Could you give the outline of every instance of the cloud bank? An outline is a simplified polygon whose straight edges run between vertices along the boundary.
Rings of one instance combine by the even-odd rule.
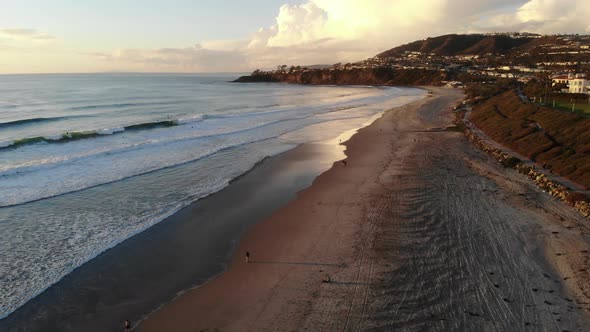
[[[7,28],[5,29],[0,29],[0,40],[23,41],[46,42],[55,40],[55,37],[43,32],[38,31],[33,29],[11,29]]]
[[[238,50],[234,49],[230,50],[225,50],[210,48],[206,48],[199,44],[184,48],[167,48],[143,50],[144,49],[124,49],[118,50],[108,53],[98,52],[82,53],[80,54],[91,56],[101,60],[112,64],[114,68],[123,65],[124,70],[129,70],[167,72],[222,72],[238,70],[244,70],[247,66],[247,62],[244,54]]]
[[[57,39],[53,36],[47,33],[38,31],[33,29],[15,28],[5,28],[0,30],[0,51],[13,50],[23,50],[27,49],[32,50],[43,48],[53,45]]]
[[[328,64],[361,60],[398,45],[427,37],[450,33],[463,33],[501,31],[521,31],[551,34],[560,33],[590,33],[590,2],[579,0],[400,0],[308,0],[300,4],[287,4],[280,7],[274,25],[262,28],[244,40],[230,41],[209,41],[185,48],[139,49],[126,49],[94,54],[96,58],[123,66],[133,66],[150,71],[191,71],[204,72],[227,71],[247,71],[257,68],[272,68],[280,64]]]

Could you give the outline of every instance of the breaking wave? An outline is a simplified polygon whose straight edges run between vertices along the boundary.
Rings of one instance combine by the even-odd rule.
[[[135,124],[119,127],[105,128],[83,131],[70,131],[59,134],[48,136],[39,136],[22,138],[10,141],[0,142],[0,149],[4,148],[12,148],[12,149],[28,145],[40,143],[64,143],[77,140],[93,138],[104,135],[111,135],[124,132],[124,131],[141,130],[146,130],[164,127],[169,127],[202,121],[204,117],[200,115],[197,115],[192,117],[173,120],[167,120]],[[42,120],[32,119],[13,121],[11,122],[14,123],[20,121],[27,123],[42,121],[45,119],[53,119],[51,118],[37,118]]]

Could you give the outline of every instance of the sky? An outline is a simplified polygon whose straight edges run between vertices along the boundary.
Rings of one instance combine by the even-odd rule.
[[[590,2],[583,0],[226,0],[22,0],[0,0],[0,74],[25,73],[136,72],[247,72],[257,69],[270,69],[282,64],[291,65],[329,64],[363,60],[393,47],[416,40],[451,33],[527,31],[546,34],[569,33],[590,33]]]

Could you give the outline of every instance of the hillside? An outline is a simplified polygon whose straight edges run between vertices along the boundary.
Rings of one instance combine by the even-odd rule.
[[[382,53],[366,61],[380,64],[430,67],[437,66],[441,68],[450,65],[461,65],[471,69],[478,66],[488,68],[523,66],[529,68],[541,68],[545,70],[562,72],[567,71],[590,71],[590,35],[537,35],[525,33],[513,33],[511,34],[474,34],[460,35],[454,34],[424,39],[396,47]]]
[[[521,102],[514,91],[510,90],[487,100],[475,106],[472,116],[472,122],[487,133],[493,139],[542,164],[559,174],[590,188],[590,119],[574,113],[556,111],[550,108]]]
[[[391,84],[412,85],[428,83],[435,84],[442,84],[441,80],[456,80],[466,83],[477,81],[493,81],[499,78],[513,78],[525,83],[543,72],[561,73],[566,72],[590,72],[590,35],[541,35],[526,33],[499,33],[497,34],[453,34],[424,39],[396,47],[370,58],[352,63],[337,63],[331,66],[297,66],[279,65],[276,70],[265,71],[257,70],[250,75],[239,78],[237,82],[281,82],[311,84]],[[425,71],[426,77],[419,76]],[[435,72],[441,73],[437,79]],[[413,76],[417,81],[410,81]],[[358,78],[358,83],[353,81]]]
[[[425,54],[435,54],[439,56],[472,55],[501,54],[505,54],[518,49],[527,49],[531,46],[547,43],[541,38],[537,38],[527,35],[517,38],[507,35],[495,35],[473,34],[462,35],[450,34],[417,41],[396,47],[377,55],[377,57],[384,58],[392,57],[401,55],[407,52],[419,52]]]

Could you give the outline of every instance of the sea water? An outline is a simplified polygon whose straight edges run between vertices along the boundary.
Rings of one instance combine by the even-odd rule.
[[[4,317],[88,260],[171,215],[194,201],[218,191],[266,157],[282,153],[302,143],[333,139],[342,133],[365,126],[388,109],[420,99],[425,95],[422,90],[409,88],[375,87],[308,86],[281,84],[252,84],[230,83],[238,75],[118,74],[86,74],[78,75],[0,75],[0,318]]]

